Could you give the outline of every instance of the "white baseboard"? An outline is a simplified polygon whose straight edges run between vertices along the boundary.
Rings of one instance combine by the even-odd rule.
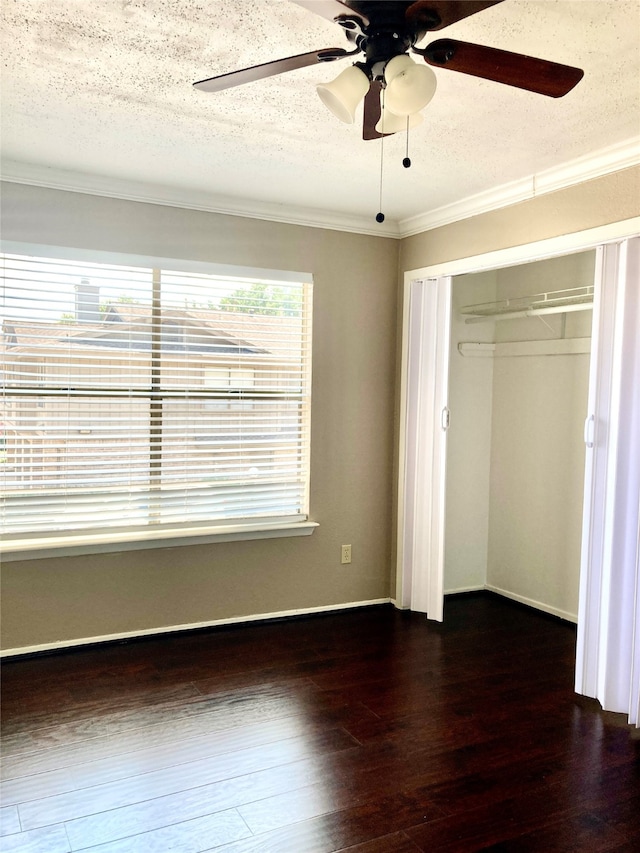
[[[390,603],[399,610],[396,600],[388,598],[370,600],[344,603],[333,605],[257,614],[143,630],[117,633],[71,640],[65,640],[5,650],[0,651],[0,658],[18,656],[42,652],[61,650],[74,647],[147,637],[158,636],[164,634],[222,626],[316,614]],[[446,590],[445,595],[486,590],[577,624],[577,614],[567,612],[538,601],[519,595],[492,585],[485,585],[465,587]]]
[[[170,633],[258,621],[262,621],[329,612],[391,603],[390,597],[372,600],[360,601],[331,605],[241,616],[203,622],[170,626],[144,630],[118,633],[71,640],[64,640],[25,647],[4,650],[0,651],[0,657],[16,656],[65,649],[79,646],[155,636]]]
[[[531,599],[486,583],[484,589],[531,607],[545,612],[576,624],[578,620],[577,614],[568,612],[539,601]]]
[[[486,588],[484,584],[479,585],[474,585],[466,587],[454,588],[445,590],[444,593],[445,596],[449,595],[465,593],[473,592],[482,591]]]

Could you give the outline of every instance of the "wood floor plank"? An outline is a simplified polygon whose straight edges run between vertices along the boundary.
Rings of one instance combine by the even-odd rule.
[[[625,840],[622,834],[597,819],[585,819],[582,810],[568,809],[565,801],[556,789],[550,787],[535,793],[503,800],[497,809],[494,803],[476,808],[405,830],[421,850],[437,853],[465,853],[500,845],[500,849],[520,850],[518,845],[525,836],[540,840],[541,847],[528,847],[523,843],[523,850],[595,850],[601,848],[589,846],[597,835],[602,849],[609,849]],[[583,840],[592,839],[586,846],[567,847],[567,839],[572,838],[580,826]],[[574,824],[574,832],[567,831],[567,824]]]
[[[481,769],[431,786],[430,790],[434,803],[451,815],[483,807],[499,808],[502,802],[516,796],[532,796],[553,787],[563,791],[569,806],[601,801],[609,796],[608,790],[612,797],[630,797],[633,783],[628,784],[630,790],[624,791],[624,783],[620,784],[609,770],[603,772],[600,761],[586,762],[580,757],[565,751],[559,751],[554,755],[542,753],[529,757],[526,761]],[[591,801],[588,793],[591,782],[597,787]],[[585,779],[585,785],[576,786],[575,781],[579,778]],[[627,764],[622,771],[623,776],[628,777],[629,769]],[[601,782],[594,782],[595,777],[601,777]]]
[[[16,806],[5,805],[0,810],[0,837],[7,835],[13,835],[14,832],[20,832],[20,819],[18,816],[18,810]],[[0,803],[6,802],[0,796]]]
[[[360,773],[345,775],[345,782],[335,778],[330,787],[324,782],[238,806],[238,811],[255,835],[263,835],[284,827],[320,816],[348,810],[375,808],[376,803],[381,799],[390,802],[390,797],[395,797],[403,807],[408,800],[419,803],[418,809],[425,820],[428,813],[431,817],[442,816],[446,812],[431,799],[431,790],[427,787],[410,787],[408,778],[399,779],[399,775],[368,773],[362,766]]]
[[[74,849],[113,841],[133,835],[156,830],[171,824],[217,813],[248,802],[312,784],[320,770],[318,760],[307,759],[286,765],[186,790],[179,793],[157,797],[129,806],[96,813],[81,818],[69,820],[64,824]]]
[[[297,762],[310,757],[357,747],[356,742],[343,730],[335,730],[313,736],[292,738],[248,749],[243,749],[172,766],[158,770],[129,776],[125,779],[21,803],[19,810],[23,829],[30,829],[109,810],[114,810],[147,800],[173,794]]]
[[[26,755],[56,746],[70,745],[97,736],[104,736],[126,730],[132,730],[169,719],[176,713],[179,717],[196,715],[207,710],[201,695],[192,685],[182,685],[175,690],[166,692],[164,699],[155,701],[138,700],[127,709],[125,702],[118,702],[116,711],[112,697],[111,702],[99,708],[83,706],[75,709],[74,714],[48,712],[46,716],[35,720],[28,714],[22,721],[13,725],[3,723],[4,739],[4,751],[11,756]],[[5,696],[5,704],[9,703]]]
[[[0,837],[12,834],[20,831],[21,827],[17,807],[14,805],[8,805],[6,801],[0,795],[0,803],[4,804],[0,811]]]
[[[196,761],[239,752],[289,740],[295,735],[309,739],[323,732],[336,731],[347,733],[342,727],[334,727],[331,721],[309,725],[301,718],[286,718],[222,731],[215,731],[196,737],[185,737],[173,732],[171,741],[154,746],[155,740],[149,739],[149,746],[143,748],[140,741],[135,742],[136,749],[125,749],[122,744],[115,745],[112,738],[101,745],[107,757],[91,760],[93,747],[86,745],[82,755],[86,761],[72,764],[69,759],[69,750],[56,750],[56,756],[49,756],[48,765],[53,764],[59,769],[32,771],[27,775],[16,776],[0,783],[0,801],[6,805],[50,797]],[[347,734],[347,740],[352,746],[356,743],[351,735]]]
[[[582,799],[582,809],[588,808],[589,813],[622,834],[626,838],[632,840],[635,845],[636,850],[640,850],[640,759],[614,770],[608,769],[602,775],[602,793],[592,790],[591,795]]]
[[[20,833],[3,837],[1,849],[3,853],[71,853],[71,847],[64,826],[53,826]]]
[[[551,825],[539,830],[533,831],[499,843],[499,849],[505,853],[537,853],[551,849],[558,853],[582,853],[587,850],[591,853],[609,853],[624,842],[624,837],[590,814],[577,813],[566,815]]]
[[[341,849],[340,853],[419,853],[419,849],[404,832],[400,832],[378,838],[371,841]]]
[[[120,713],[125,709],[138,709],[143,705],[151,709],[163,705],[181,703],[191,699],[196,700],[201,696],[193,684],[182,684],[176,687],[142,687],[138,684],[131,686],[128,692],[122,689],[123,678],[120,683],[110,685],[111,693],[98,701],[91,699],[62,698],[57,691],[46,697],[46,702],[38,704],[31,695],[27,701],[21,699],[18,704],[21,710],[19,717],[9,713],[2,724],[7,736],[20,737],[21,732],[26,731],[32,735],[39,729],[50,728],[54,722],[56,727],[66,720],[74,722],[79,718],[96,722],[102,716],[113,712],[113,696],[118,694]],[[30,703],[34,703],[34,708],[29,710]]]
[[[428,792],[407,792],[378,798],[361,804],[288,825],[220,848],[219,853],[308,853],[328,853],[375,840],[386,835],[401,831],[404,826],[414,825],[418,821],[430,822],[439,818],[442,812],[429,801]]]
[[[254,835],[271,831],[287,825],[339,809],[342,804],[338,793],[328,789],[321,781],[312,785],[242,805],[237,807],[238,812]]]
[[[205,714],[210,718],[222,718],[222,727],[229,728],[234,720],[236,726],[252,720],[285,716],[299,709],[295,699],[307,698],[310,703],[320,690],[308,679],[291,686],[279,683],[262,683],[206,699],[193,685],[181,686],[170,691],[165,690],[160,698],[153,691],[150,697],[145,694],[127,709],[127,703],[119,699],[117,712],[113,712],[113,698],[110,705],[110,713],[90,713],[83,704],[81,718],[63,722],[64,714],[60,715],[55,724],[40,728],[32,725],[28,741],[25,748],[22,735],[12,735],[6,731],[4,749],[10,754],[38,751],[60,745],[69,745],[98,736],[109,736],[164,722],[174,723],[178,720]],[[229,713],[229,702],[234,713]],[[116,689],[114,695],[121,696]]]
[[[130,718],[121,725],[104,725],[108,733],[98,737],[90,737],[69,745],[63,744],[36,752],[5,757],[3,764],[3,778],[8,780],[91,762],[131,755],[151,747],[164,745],[169,748],[176,744],[185,744],[188,750],[191,739],[198,738],[241,740],[246,732],[248,746],[280,739],[294,735],[317,732],[332,728],[357,729],[360,725],[377,719],[375,715],[359,703],[329,708],[312,708],[304,712],[281,715],[276,712],[272,717],[263,710],[262,717],[255,721],[246,723],[211,712],[211,705],[206,699],[201,706],[190,703],[186,708],[174,707],[172,718],[170,709],[163,710],[158,723],[136,727]]]
[[[311,716],[342,709],[355,703],[346,702],[341,696],[327,695],[309,682],[301,686],[263,685],[213,698],[196,701],[188,700],[179,705],[172,704],[135,712],[116,712],[107,718],[85,719],[69,733],[68,726],[47,728],[44,740],[39,729],[30,741],[28,752],[14,753],[12,739],[8,737],[4,743],[5,763],[4,778],[57,767],[61,752],[52,757],[53,762],[46,766],[48,749],[92,741],[88,745],[90,750],[99,749],[98,736],[105,741],[125,733],[130,735],[125,751],[135,749],[138,737],[151,733],[143,731],[153,726],[164,727],[164,733],[156,729],[152,736],[171,739],[178,726],[191,727],[191,735],[203,731],[219,731],[268,720],[275,720],[296,715]]]
[[[472,678],[464,676],[443,684],[434,679],[422,681],[407,679],[403,684],[390,684],[382,682],[370,683],[353,688],[338,685],[335,689],[324,691],[329,695],[338,697],[347,702],[359,701],[380,717],[393,716],[399,713],[436,712],[440,708],[448,708],[463,696],[467,707],[473,707],[478,701],[491,702],[496,708],[503,704],[521,700],[523,691],[527,691],[526,686],[515,684],[512,675],[508,673],[496,675],[478,675]],[[561,686],[569,696],[573,690],[567,685],[567,673],[545,667],[538,672],[529,671],[534,683],[546,690]]]
[[[191,820],[172,824],[159,829],[88,848],[80,848],[89,853],[168,853],[198,853],[213,846],[220,846],[247,836],[251,832],[234,809]]]
[[[339,657],[314,662],[306,666],[306,673],[316,684],[324,689],[331,689],[339,682],[343,689],[381,682],[389,686],[396,684],[401,687],[408,681],[412,683],[427,680],[441,685],[520,672],[522,666],[545,669],[544,662],[539,659],[545,644],[537,643],[535,647],[535,654],[529,649],[515,649],[510,657],[505,657],[503,650],[488,650],[479,667],[476,661],[470,662],[464,648],[457,648],[448,654],[429,654],[427,649],[417,660],[412,658],[409,666],[403,665],[389,649],[367,655],[356,655],[349,663]],[[556,667],[562,662],[571,670],[573,666],[575,637],[571,635],[560,644],[561,654],[558,649],[558,643],[549,644],[548,651],[553,653]],[[462,661],[457,659],[462,653]]]

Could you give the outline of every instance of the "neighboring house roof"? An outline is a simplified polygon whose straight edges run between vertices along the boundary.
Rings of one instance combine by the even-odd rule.
[[[161,347],[163,351],[221,354],[266,354],[267,351],[248,340],[241,338],[216,324],[211,322],[210,312],[204,312],[205,316],[198,319],[192,312],[181,309],[164,309],[161,315]],[[74,336],[73,340],[77,343],[146,350],[151,348],[151,326],[152,322],[151,307],[125,303],[116,305],[110,304],[96,334],[93,328],[89,334],[85,331]]]
[[[2,325],[2,341],[3,349],[13,352],[20,351],[32,352],[44,346],[53,345],[67,340],[70,330],[77,328],[69,323],[52,323],[37,321],[28,323],[21,321],[14,322],[5,320]]]
[[[300,317],[269,317],[224,311],[206,310],[164,309],[161,316],[163,331],[161,338],[162,351],[219,355],[259,355],[290,359],[300,356]],[[151,306],[124,303],[109,305],[102,321],[98,323],[61,322],[55,323],[35,321],[31,323],[3,321],[3,344],[5,350],[33,353],[40,349],[62,344],[74,346],[105,347],[143,351],[151,349]],[[278,321],[274,330],[274,319]]]
[[[191,334],[212,336],[233,341],[237,345],[251,347],[255,351],[287,358],[300,357],[301,318],[296,316],[275,316],[209,309],[171,308],[162,310],[162,323],[175,322]],[[110,304],[106,317],[107,322],[120,322],[134,325],[150,324],[151,318],[150,307],[127,303]]]

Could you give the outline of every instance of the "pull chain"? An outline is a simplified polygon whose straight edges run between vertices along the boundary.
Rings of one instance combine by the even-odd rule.
[[[410,118],[408,114],[407,116],[406,139],[406,155],[402,162],[402,163],[405,168],[409,168],[411,165],[411,161],[409,157],[409,124]]]
[[[384,146],[384,117],[385,113],[384,109],[385,97],[385,90],[383,87],[381,98],[382,132],[380,154],[380,178],[379,201],[379,207],[380,209],[376,216],[376,222],[380,223],[384,222],[385,217],[383,212],[381,211],[382,205],[383,179]]]

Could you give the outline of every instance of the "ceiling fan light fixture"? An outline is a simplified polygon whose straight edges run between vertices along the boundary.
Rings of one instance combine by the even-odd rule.
[[[375,126],[375,130],[379,133],[389,134],[406,131],[407,129],[407,117],[409,120],[408,128],[412,129],[423,123],[424,117],[422,113],[414,113],[409,116],[400,116],[390,111],[386,106],[382,108],[380,118]]]
[[[406,53],[394,57],[387,63],[384,73],[386,86],[385,99],[386,109],[400,116],[411,115],[418,112],[426,106],[434,96],[437,85],[437,79],[435,74],[427,65],[417,65]]]
[[[346,123],[353,124],[355,120],[355,110],[369,89],[370,81],[366,74],[355,64],[342,71],[331,83],[319,84],[316,88],[319,96],[327,107],[337,118]]]

